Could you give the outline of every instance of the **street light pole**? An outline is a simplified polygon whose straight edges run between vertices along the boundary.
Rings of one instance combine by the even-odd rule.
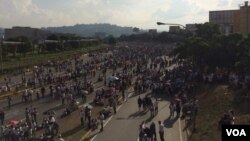
[[[3,62],[2,58],[3,48],[3,43],[4,37],[3,35],[0,39],[0,46],[1,52],[0,56],[1,62],[1,73],[3,73]]]
[[[179,26],[183,28],[183,29],[187,29],[186,28],[184,25],[173,23],[168,23],[158,22],[155,24],[160,25],[166,25],[175,26]]]

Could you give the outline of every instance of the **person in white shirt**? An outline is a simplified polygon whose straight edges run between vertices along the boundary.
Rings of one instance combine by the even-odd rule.
[[[55,117],[53,116],[51,116],[50,121],[51,123],[55,123],[56,121]]]
[[[159,125],[159,129],[160,141],[164,141],[164,127],[161,121],[158,121]]]

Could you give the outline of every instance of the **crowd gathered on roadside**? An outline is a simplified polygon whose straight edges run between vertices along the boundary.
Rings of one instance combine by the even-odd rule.
[[[2,128],[2,138],[6,141],[14,141],[38,139],[44,141],[56,139],[64,140],[59,132],[61,123],[57,121],[57,113],[48,110],[44,113],[32,105],[32,101],[38,101],[45,98],[51,99],[51,102],[60,100],[62,105],[66,105],[61,117],[70,116],[70,114],[78,109],[79,102],[76,98],[80,98],[82,103],[86,103],[88,94],[94,95],[93,104],[104,106],[103,110],[99,113],[98,117],[94,117],[92,111],[91,106],[80,107],[79,118],[79,124],[84,127],[94,130],[101,126],[100,131],[103,131],[104,120],[108,118],[111,114],[116,114],[118,105],[122,102],[128,99],[127,91],[129,87],[133,89],[133,94],[138,95],[138,110],[144,112],[150,112],[150,117],[157,116],[159,101],[155,98],[160,95],[166,95],[171,99],[169,107],[170,111],[169,118],[193,118],[198,114],[199,102],[196,98],[191,99],[189,95],[197,86],[200,82],[211,85],[228,81],[232,82],[232,87],[244,87],[249,88],[250,76],[241,76],[234,73],[222,71],[212,72],[203,72],[194,67],[192,63],[188,60],[182,60],[168,56],[174,45],[167,45],[133,42],[135,43],[121,43],[119,46],[90,52],[88,60],[83,59],[83,55],[78,55],[71,59],[54,61],[49,61],[46,64],[34,66],[29,72],[23,71],[19,77],[14,79],[9,76],[4,78],[1,92],[20,90],[20,99],[21,103],[31,104],[25,110],[24,116],[25,120],[10,124],[5,121],[3,109],[0,112],[0,117]],[[148,128],[144,121],[139,128],[139,133],[140,141],[156,140],[156,123],[152,122]],[[158,120],[159,134],[160,141],[164,141],[164,136],[163,123]],[[96,78],[101,83],[105,86],[98,90],[94,87],[94,83],[91,78]],[[12,108],[14,100],[11,95],[6,98],[8,108]],[[40,136],[35,133],[42,129],[44,129]],[[152,93],[149,95],[140,95],[148,91]],[[38,113],[42,113],[42,118],[38,117]],[[230,117],[234,113],[231,110]]]

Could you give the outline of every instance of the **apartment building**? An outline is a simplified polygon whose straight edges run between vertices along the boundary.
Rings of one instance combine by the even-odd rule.
[[[213,11],[209,11],[209,22],[214,23],[219,25],[219,30],[220,28],[221,33],[226,34],[226,35],[230,33],[244,33],[242,34],[250,33],[250,6],[249,6],[247,1],[243,4],[245,5],[241,5],[239,9],[231,10],[225,10]]]
[[[14,27],[10,29],[5,29],[5,35],[4,33],[5,39],[13,38],[21,36],[24,36],[30,39],[31,40],[35,41],[42,40],[46,39],[49,34],[49,32],[45,30],[36,28],[26,27]]]

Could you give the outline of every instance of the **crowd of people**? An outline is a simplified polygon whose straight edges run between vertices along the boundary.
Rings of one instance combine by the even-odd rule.
[[[112,91],[108,92],[104,95],[103,90],[100,94],[96,93],[96,100],[100,102],[108,98],[108,106],[113,107],[113,113],[116,113],[116,109],[118,102],[118,93],[120,90],[123,100],[126,100],[126,92],[127,87],[131,86],[133,79],[138,77],[137,87],[142,83],[138,80],[141,79],[140,74],[146,70],[142,66],[146,64],[149,57],[146,53],[149,49],[148,47],[130,48],[122,47],[118,49],[111,50],[111,53],[106,53],[110,50],[105,50],[92,53],[90,59],[87,61],[82,59],[81,55],[77,56],[72,59],[54,61],[50,61],[46,64],[34,66],[29,73],[23,71],[20,79],[16,77],[12,79],[13,78],[9,76],[4,79],[6,89],[1,89],[4,91],[10,91],[27,88],[21,92],[21,102],[28,104],[35,100],[44,99],[47,93],[52,100],[57,100],[61,99],[62,105],[70,103],[75,100],[75,98],[79,96],[86,101],[86,92],[91,93],[95,91],[92,82],[87,80],[87,78],[95,77],[98,70],[102,74],[98,76],[100,81],[104,80],[104,85],[107,85]],[[37,109],[32,107],[25,108],[25,118],[26,116],[25,124],[31,129],[38,128],[39,122],[37,118]],[[111,81],[105,77],[107,70],[111,70],[114,77],[118,77],[120,81]],[[51,119],[55,118],[51,116],[43,119],[42,123],[48,123],[54,126],[55,121],[51,123]],[[156,54],[160,55],[161,51],[162,47],[157,49],[158,51],[154,54],[155,50],[151,50],[151,56],[156,57]],[[12,97],[8,96],[8,107],[11,108],[12,104]],[[44,135],[52,133],[44,127],[52,128],[49,126],[41,126],[46,129]],[[66,115],[72,111],[68,108],[66,108]],[[12,125],[4,128],[7,129],[11,129]],[[91,122],[91,119],[89,119],[89,126]],[[141,92],[140,87],[139,92]]]
[[[154,48],[147,44],[132,44],[128,47],[120,47],[112,50],[112,53],[103,54],[102,52],[98,52],[92,55],[91,59],[85,63],[79,56],[72,59],[74,60],[58,61],[59,62],[49,61],[47,65],[35,66],[31,77],[27,77],[25,73],[22,74],[21,85],[25,87],[30,87],[34,89],[26,90],[22,94],[22,101],[26,103],[33,100],[32,96],[36,94],[36,99],[44,98],[44,97],[47,90],[51,99],[61,99],[63,104],[65,104],[65,100],[70,103],[74,100],[76,96],[83,96],[87,94],[83,92],[92,93],[94,90],[92,82],[87,81],[87,77],[95,77],[97,71],[100,71],[102,75],[98,76],[111,91],[106,91],[103,89],[100,93],[96,91],[96,95],[95,99],[96,103],[106,103],[103,101],[109,101],[104,105],[112,107],[114,115],[116,113],[116,109],[118,102],[119,91],[124,101],[126,98],[126,90],[128,87],[133,85],[135,95],[143,93],[150,89],[153,94],[168,94],[175,97],[174,106],[177,111],[178,117],[180,113],[180,102],[176,102],[176,99],[181,99],[182,105],[188,102],[185,91],[189,92],[192,87],[192,83],[184,83],[188,77],[191,82],[194,76],[186,76],[190,74],[186,72],[188,64],[183,63],[179,65],[176,59],[168,59],[165,55],[169,53],[169,47],[157,46]],[[139,110],[142,107],[144,111],[149,110],[152,117],[158,114],[158,101],[149,97],[145,97],[138,101]],[[95,119],[91,116],[90,112],[86,112],[86,107],[84,113],[80,112],[81,125],[84,125],[83,114],[88,121],[88,127],[92,129],[91,123],[97,123]],[[37,125],[35,118],[34,109],[30,110],[30,107],[25,118],[31,127],[35,121]],[[119,78],[119,81],[106,79],[106,74],[107,70],[111,70],[113,77]],[[171,70],[166,68],[174,64],[178,64]],[[66,114],[71,113],[70,109],[66,109]],[[52,132],[49,130],[44,130],[46,131],[45,135]],[[67,84],[67,80],[71,80],[70,86]],[[44,122],[54,119],[53,116]],[[40,87],[40,91],[34,88]],[[48,84],[49,88],[45,88]]]
[[[203,82],[210,85],[226,81],[230,78],[237,84],[243,81],[236,81],[236,76],[224,72],[208,73],[202,72],[195,68],[191,62],[187,60],[183,60],[167,57],[174,45],[167,45],[144,43],[135,43],[126,44],[122,42],[118,47],[101,50],[92,53],[88,60],[83,59],[82,55],[78,55],[71,59],[55,61],[50,61],[46,64],[33,67],[30,73],[22,72],[21,77],[14,81],[10,76],[4,79],[5,86],[0,89],[4,92],[16,89],[27,88],[21,94],[21,102],[30,104],[31,101],[43,99],[48,96],[51,100],[61,100],[62,105],[72,105],[66,107],[61,117],[67,116],[75,110],[78,110],[78,107],[74,108],[77,98],[81,97],[83,103],[86,102],[86,94],[96,93],[93,101],[96,106],[104,106],[105,110],[100,113],[99,117],[93,117],[91,113],[91,108],[87,107],[80,109],[79,117],[81,126],[86,126],[90,129],[97,129],[98,125],[101,124],[101,131],[103,131],[103,122],[111,113],[116,114],[120,96],[124,102],[127,100],[127,89],[132,86],[134,90],[134,95],[140,95],[148,91],[152,93],[150,96],[139,96],[137,101],[139,110],[145,112],[150,111],[151,118],[158,114],[158,105],[159,103],[155,97],[159,95],[167,95],[171,100],[169,107],[170,110],[169,117],[195,117],[198,113],[198,100],[187,97],[197,85],[198,83]],[[25,108],[25,122],[18,124],[18,126],[5,126],[3,131],[4,139],[16,141],[23,139],[36,137],[35,132],[39,129],[45,129],[43,134],[40,139],[45,140],[50,136],[56,136],[59,130],[60,124],[56,122],[55,115],[50,113],[40,121],[37,117],[38,110],[32,106]],[[156,139],[156,135],[155,130],[156,126],[153,121],[150,127],[146,127],[145,123],[142,124],[139,132],[141,141],[144,141]],[[91,79],[98,77],[98,81],[103,83],[103,88],[100,90],[96,90]],[[4,124],[4,111],[0,112],[0,119]],[[11,108],[11,97],[8,97],[8,107]],[[163,122],[159,122],[159,130],[162,131]],[[244,84],[248,85],[248,77],[244,76],[246,80]],[[161,141],[163,140],[164,133],[160,133]],[[87,125],[85,122],[87,119]]]

